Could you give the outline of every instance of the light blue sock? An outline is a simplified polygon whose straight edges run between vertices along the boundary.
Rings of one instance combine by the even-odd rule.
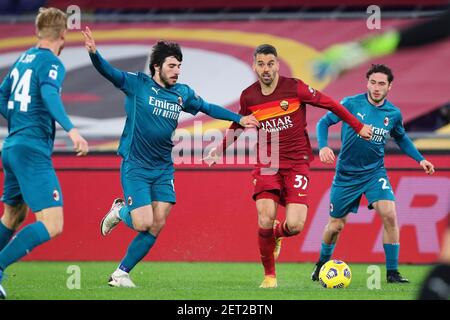
[[[327,244],[322,241],[321,247],[320,256],[319,260],[324,263],[328,261],[331,257],[334,251],[335,245],[336,244]]]
[[[133,240],[129,246],[126,255],[118,268],[128,273],[132,270],[139,261],[142,260],[152,247],[156,241],[156,237],[151,234],[147,232],[140,232]]]
[[[35,247],[50,240],[50,236],[45,226],[42,222],[38,221],[23,228],[4,248],[0,253],[0,268],[4,270],[10,265],[18,260],[30,252]]]
[[[399,254],[400,245],[399,243],[395,243],[393,244],[383,244],[384,252],[385,250],[386,264],[386,270],[398,270],[398,266]]]
[[[129,227],[134,230],[133,224],[132,222],[132,218],[129,210],[127,206],[125,206],[121,208],[119,212],[119,215],[122,221]]]
[[[6,246],[13,235],[15,231],[8,228],[0,221],[0,251]]]

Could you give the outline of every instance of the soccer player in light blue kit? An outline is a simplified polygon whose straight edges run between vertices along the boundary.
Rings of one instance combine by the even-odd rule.
[[[395,197],[384,166],[384,146],[389,135],[393,137],[403,152],[418,162],[427,174],[434,174],[434,166],[421,155],[405,132],[402,121],[401,111],[385,98],[392,86],[393,76],[392,72],[386,65],[374,64],[366,74],[368,81],[366,93],[344,98],[341,103],[353,114],[372,127],[373,135],[370,141],[362,139],[344,122],[341,131],[342,145],[330,195],[330,215],[328,223],[325,227],[319,259],[311,276],[313,281],[317,281],[321,266],[331,258],[338,237],[346,222],[347,214],[351,212],[356,213],[363,193],[368,200],[369,209],[375,209],[382,219],[384,227],[383,244],[386,259],[387,283],[401,283],[410,282],[398,272],[399,244],[400,239],[395,206]],[[335,114],[329,112],[317,123],[317,131],[320,159],[323,163],[332,164],[335,159],[333,151],[327,146],[328,134],[328,127],[341,121]]]
[[[67,18],[65,13],[55,8],[41,8],[36,18],[37,45],[24,52],[13,65],[0,86],[0,113],[8,120],[8,135],[3,144],[2,157],[4,176],[4,192],[1,200],[4,204],[4,212],[0,222],[0,284],[5,269],[10,265],[24,256],[35,247],[59,235],[63,228],[63,200],[60,186],[51,159],[55,135],[55,120],[67,131],[78,155],[85,155],[88,151],[88,144],[68,118],[60,97],[60,93],[65,73],[64,67],[58,56],[64,47]],[[10,241],[14,233],[26,219],[29,208],[35,213],[37,221],[25,227]],[[0,298],[7,298],[4,288],[0,285]]]
[[[195,115],[199,110],[214,118],[234,121],[246,127],[255,127],[259,122],[252,116],[242,116],[205,101],[194,92],[189,86],[177,83],[183,54],[178,44],[161,41],[154,45],[150,58],[150,66],[151,76],[141,73],[124,72],[116,69],[103,59],[96,47],[91,31],[87,27],[84,32],[85,44],[95,68],[126,95],[125,110],[127,115],[125,127],[120,141],[119,152],[123,159],[121,166],[121,180],[125,201],[119,198],[114,201],[110,211],[106,214],[101,223],[101,232],[105,237],[121,221],[139,233],[129,246],[126,255],[109,279],[109,285],[117,287],[135,287],[129,276],[130,272],[140,260],[144,258],[154,244],[165,223],[172,207],[176,200],[174,188],[174,171],[171,153],[173,145],[171,138],[178,124],[178,118],[182,110]]]

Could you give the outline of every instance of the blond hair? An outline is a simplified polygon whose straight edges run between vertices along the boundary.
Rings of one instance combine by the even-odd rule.
[[[56,40],[67,27],[67,15],[62,11],[56,8],[51,7],[47,8],[41,7],[35,21],[36,31],[37,37],[40,39],[45,39]]]

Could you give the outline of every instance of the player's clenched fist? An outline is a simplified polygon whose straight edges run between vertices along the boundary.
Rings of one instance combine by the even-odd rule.
[[[372,137],[372,128],[368,125],[364,124],[363,128],[362,128],[358,134],[364,139],[366,140],[370,140]]]

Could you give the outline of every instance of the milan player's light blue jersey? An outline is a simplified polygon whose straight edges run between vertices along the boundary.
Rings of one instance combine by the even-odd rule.
[[[344,98],[341,102],[345,107],[363,123],[372,126],[373,134],[371,141],[367,141],[361,138],[347,123],[343,122],[341,132],[341,138],[342,144],[338,159],[337,169],[337,173],[344,173],[348,175],[366,175],[379,169],[384,168],[384,149],[387,138],[391,136],[405,153],[418,162],[424,159],[406,134],[403,125],[401,111],[387,100],[380,106],[375,106],[370,103],[366,93]],[[328,127],[341,121],[342,120],[333,113],[329,112],[320,119],[317,125],[317,134],[320,149],[327,146],[328,138]]]
[[[61,89],[65,74],[65,69],[59,58],[49,49],[33,47],[24,52],[9,70],[0,87],[0,112],[8,121],[8,135],[2,148],[7,148],[17,144],[24,144],[33,147],[44,147],[48,153],[52,151],[55,134],[55,120],[67,131],[74,128],[65,111],[60,96]]]
[[[161,168],[172,165],[171,153],[173,145],[172,136],[178,124],[178,119],[182,111],[188,112],[194,115],[199,111],[201,106],[204,102],[188,85],[178,84],[169,89],[162,87],[146,74],[140,72],[136,73],[126,72],[121,90],[126,93],[125,106],[127,117],[126,123],[120,140],[119,153],[124,159],[130,160],[146,167]]]
[[[234,121],[239,123],[241,116],[223,108],[207,102],[197,95],[187,84],[176,84],[169,88],[162,87],[149,76],[141,72],[125,72],[111,66],[98,52],[90,55],[93,63],[99,72],[125,93],[125,109],[127,117],[124,129],[120,140],[119,153],[125,160],[130,161],[144,168],[163,169],[173,165],[171,153],[173,147],[172,136],[178,124],[178,119],[182,111],[190,113],[194,115],[201,111],[215,118]]]

